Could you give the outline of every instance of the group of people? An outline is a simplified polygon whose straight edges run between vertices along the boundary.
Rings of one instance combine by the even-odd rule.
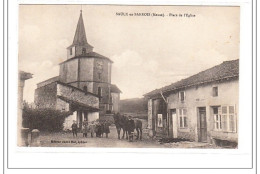
[[[86,137],[86,139],[89,132],[91,136],[93,139],[95,133],[97,138],[98,136],[99,138],[103,137],[104,133],[105,134],[107,139],[110,132],[109,126],[110,126],[109,122],[105,120],[98,120],[90,122],[89,122],[85,119],[82,124],[82,127],[83,137]],[[71,125],[72,129],[73,137],[77,136],[78,130],[78,126],[75,120],[74,119],[72,126]]]

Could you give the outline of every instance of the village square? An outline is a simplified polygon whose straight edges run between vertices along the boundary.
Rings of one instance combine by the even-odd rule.
[[[119,85],[111,83],[114,60],[95,52],[86,33],[87,24],[83,21],[84,11],[80,10],[73,41],[65,49],[67,56],[66,60],[59,62],[59,75],[38,82],[35,90],[33,103],[28,103],[23,99],[24,91],[27,82],[34,78],[33,74],[25,70],[19,70],[19,95],[18,102],[19,106],[18,123],[19,134],[18,141],[18,146],[39,147],[109,147],[134,148],[237,148],[238,144],[239,90],[239,59],[226,60],[212,66],[206,67],[198,72],[176,81],[169,81],[168,85],[163,85],[159,88],[148,91],[142,94],[142,98],[136,99],[121,99],[121,94],[125,92]]]

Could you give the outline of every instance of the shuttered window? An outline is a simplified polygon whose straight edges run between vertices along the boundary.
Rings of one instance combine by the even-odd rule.
[[[222,123],[223,125],[222,121],[222,117],[220,107],[215,107],[213,108],[214,120],[214,129],[217,130],[222,130]]]
[[[180,109],[179,110],[179,127],[182,128],[187,128],[188,126],[187,111],[186,109],[182,108]]]
[[[226,132],[236,132],[236,121],[235,106],[222,106],[220,107],[213,107],[214,125],[214,130],[220,130]]]

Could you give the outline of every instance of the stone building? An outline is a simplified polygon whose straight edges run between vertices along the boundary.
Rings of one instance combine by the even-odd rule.
[[[35,104],[41,108],[50,108],[67,111],[78,112],[73,114],[71,118],[69,118],[70,122],[76,117],[77,122],[80,124],[84,117],[89,120],[94,120],[108,113],[112,113],[119,112],[120,91],[117,86],[111,83],[111,77],[112,61],[108,58],[93,51],[93,46],[90,45],[87,40],[83,19],[81,11],[73,41],[71,45],[67,49],[67,60],[60,63],[60,67],[59,76],[47,80],[37,84],[37,88],[35,91]]]
[[[239,90],[239,60],[233,60],[231,61],[226,61],[221,64],[201,72],[192,76],[159,89],[150,92],[144,95],[148,98],[148,125],[151,136],[157,136],[177,138],[184,138],[200,142],[210,142],[221,141],[238,142],[238,122]]]

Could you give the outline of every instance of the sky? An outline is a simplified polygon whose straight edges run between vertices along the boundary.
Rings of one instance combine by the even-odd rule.
[[[117,85],[122,90],[121,99],[136,98],[142,97],[146,93],[158,88],[165,86],[229,60],[239,59],[239,39],[240,11],[239,7],[181,6],[141,6],[87,5],[20,5],[19,10],[19,38],[18,49],[19,69],[33,74],[33,78],[26,81],[24,92],[24,100],[30,102],[34,102],[34,92],[37,83],[52,77],[59,75],[59,63],[67,59],[66,48],[72,44],[81,7],[88,43],[94,46],[94,51],[109,58],[114,62],[112,66],[112,83]],[[164,17],[158,16],[129,16],[135,13],[164,14]],[[121,12],[128,13],[128,16],[119,16],[115,14]],[[196,17],[185,17],[184,14],[191,14]],[[176,13],[178,17],[168,16]],[[178,15],[182,13],[182,17]]]

